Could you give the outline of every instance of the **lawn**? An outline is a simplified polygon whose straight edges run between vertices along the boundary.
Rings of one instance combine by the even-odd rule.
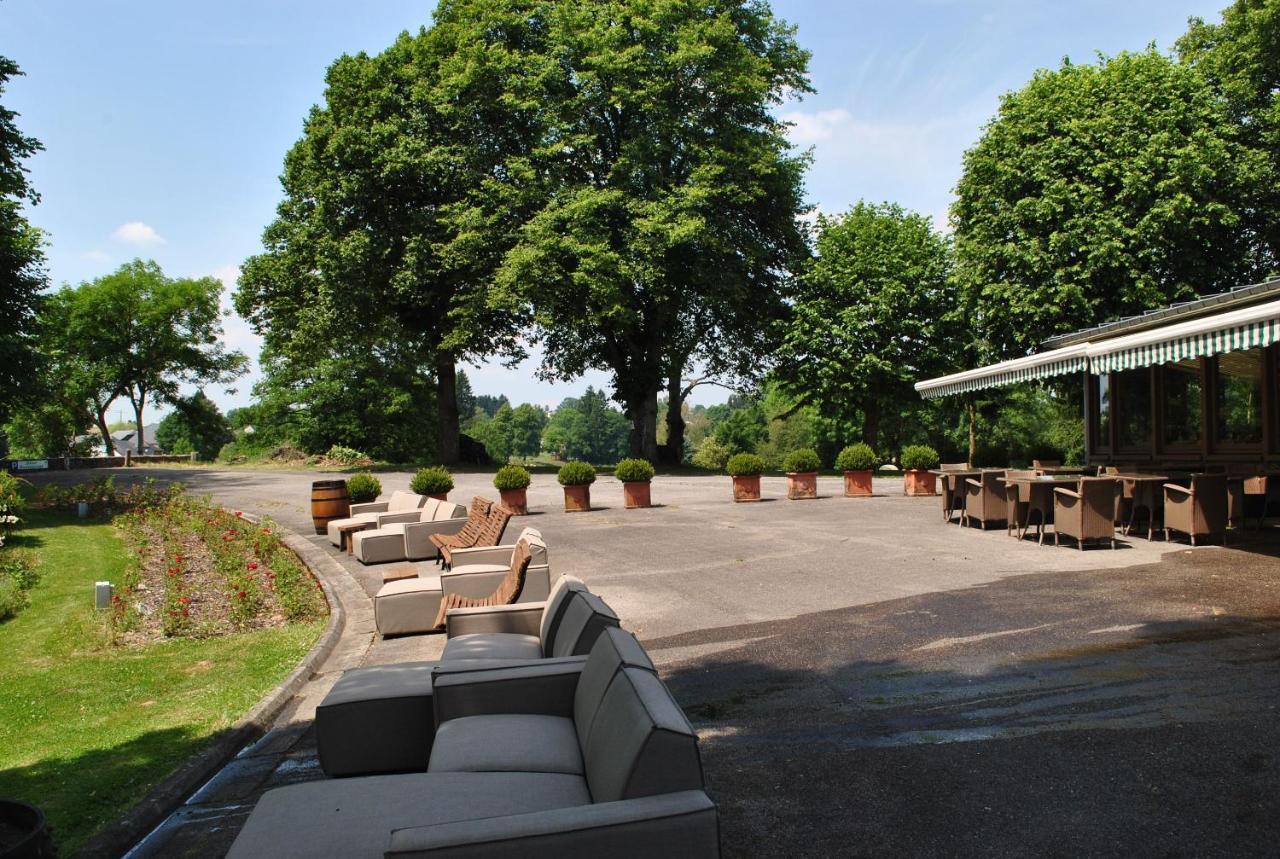
[[[110,524],[84,524],[66,514],[31,512],[28,527],[14,536],[14,543],[36,550],[41,560],[41,580],[30,592],[31,604],[16,617],[0,625],[0,794],[38,804],[49,815],[62,854],[72,854],[96,829],[115,820],[182,761],[202,747],[218,731],[231,725],[296,665],[318,637],[324,621],[204,639],[172,639],[137,647],[112,647],[104,621],[92,608],[94,581],[120,581],[126,560],[124,545]]]

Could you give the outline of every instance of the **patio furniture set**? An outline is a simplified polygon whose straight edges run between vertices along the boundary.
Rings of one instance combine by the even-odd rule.
[[[984,530],[992,524],[1005,524],[1007,534],[1023,540],[1034,524],[1038,541],[1043,546],[1047,526],[1052,525],[1055,546],[1068,536],[1080,550],[1091,542],[1117,546],[1117,528],[1124,537],[1131,534],[1139,522],[1145,523],[1147,540],[1162,530],[1167,541],[1173,533],[1185,534],[1193,547],[1208,537],[1226,540],[1226,530],[1231,523],[1244,524],[1251,508],[1262,522],[1269,500],[1268,491],[1280,491],[1280,484],[1264,475],[1237,473],[1140,472],[1134,465],[1116,465],[1095,469],[1091,467],[1063,467],[1060,463],[1036,461],[1031,469],[974,469],[965,464],[944,464],[935,473],[940,480],[944,520],[967,526],[975,522]]]
[[[697,736],[639,641],[619,627],[618,615],[579,579],[562,575],[542,600],[441,608],[447,642],[440,660],[366,667],[347,671],[317,709],[315,722],[319,761],[328,779],[275,789],[262,796],[230,850],[230,857],[289,856],[395,857],[408,856],[719,856],[718,810],[705,792]]]

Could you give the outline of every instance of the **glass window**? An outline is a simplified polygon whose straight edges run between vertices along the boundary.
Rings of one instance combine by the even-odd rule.
[[[1094,449],[1109,449],[1110,439],[1111,404],[1110,383],[1110,377],[1106,374],[1095,377],[1093,408],[1094,420]]]
[[[1169,445],[1192,445],[1200,442],[1202,427],[1202,380],[1200,359],[1187,359],[1174,364],[1168,364],[1163,367],[1163,408],[1164,442]]]
[[[1217,416],[1216,439],[1222,443],[1256,444],[1262,441],[1262,421],[1261,408],[1263,365],[1262,349],[1225,353],[1216,359],[1216,383]]]
[[[1116,374],[1116,416],[1119,446],[1123,448],[1149,448],[1151,444],[1151,379],[1148,369],[1138,369]]]

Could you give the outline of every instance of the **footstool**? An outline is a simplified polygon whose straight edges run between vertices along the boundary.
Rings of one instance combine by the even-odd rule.
[[[404,523],[393,523],[381,528],[360,531],[351,537],[352,555],[364,565],[406,560]]]
[[[420,577],[389,581],[381,587],[374,598],[375,619],[378,632],[383,635],[428,632],[436,628],[435,622],[442,597],[440,576]]]
[[[324,773],[333,777],[398,772],[426,771],[431,754],[435,730],[432,691],[432,672],[438,662],[410,662],[354,669],[346,672],[316,709],[315,724],[319,760]]]

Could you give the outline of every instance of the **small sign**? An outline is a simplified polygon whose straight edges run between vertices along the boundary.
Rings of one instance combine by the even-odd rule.
[[[15,471],[47,470],[49,467],[49,462],[46,458],[39,460],[16,460],[11,463],[11,468]]]

